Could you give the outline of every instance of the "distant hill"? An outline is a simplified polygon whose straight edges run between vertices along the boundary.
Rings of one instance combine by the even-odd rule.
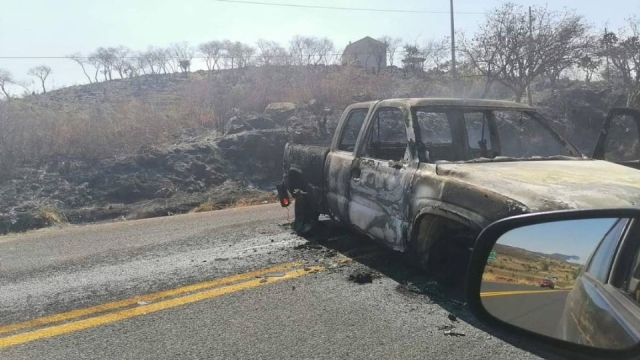
[[[556,253],[552,253],[554,254],[550,254],[550,256],[564,261],[571,262],[577,262],[581,260],[581,259],[579,256],[575,255],[568,255]]]
[[[495,244],[494,248],[497,253],[522,259],[530,261],[535,260],[540,260],[540,258],[547,258],[569,262],[576,262],[580,260],[580,257],[576,255],[567,255],[558,253],[546,254],[547,253],[529,251],[524,249],[501,244]]]

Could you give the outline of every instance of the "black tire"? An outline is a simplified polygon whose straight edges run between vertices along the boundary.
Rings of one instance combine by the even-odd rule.
[[[464,235],[458,238],[443,240],[437,242],[427,251],[421,248],[413,248],[409,250],[410,259],[441,285],[446,288],[457,288],[462,289],[466,275],[467,265],[470,254],[468,247],[469,238]]]
[[[452,239],[441,241],[435,245],[431,252],[427,270],[435,279],[441,285],[447,288],[463,289],[463,287],[466,274],[468,261],[470,257],[469,244],[472,239],[464,235]]]
[[[292,227],[295,232],[299,235],[305,235],[312,231],[316,226],[318,224],[319,214],[314,208],[311,200],[307,194],[298,191],[295,196],[294,214],[295,218]]]

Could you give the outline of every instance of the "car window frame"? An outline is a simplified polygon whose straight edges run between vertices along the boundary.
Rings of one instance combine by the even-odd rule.
[[[612,162],[621,163],[632,163],[640,161],[640,151],[639,149],[636,158],[629,160],[626,159],[622,160],[607,160],[607,151],[609,143],[607,142],[611,140],[611,130],[617,117],[628,118],[633,125],[634,129],[635,129],[636,139],[640,139],[640,126],[639,119],[637,119],[635,115],[625,114],[618,114],[610,119],[609,124],[607,128],[607,135],[604,141],[603,146],[603,160]]]
[[[375,158],[367,154],[367,147],[369,143],[370,137],[373,130],[376,116],[382,111],[389,110],[400,111],[403,115],[403,124],[405,131],[406,141],[405,152],[408,156],[407,162],[410,163],[414,161],[414,155],[410,148],[411,136],[407,124],[411,122],[409,115],[405,108],[401,106],[386,105],[376,107],[366,121],[361,132],[362,141],[360,143],[354,154],[357,158],[363,158],[375,160],[375,161],[388,162],[389,160]]]
[[[430,143],[436,146],[441,145],[446,145],[455,146],[455,138],[454,123],[458,120],[454,117],[458,116],[453,109],[443,109],[439,110],[435,109],[428,111],[426,111],[422,108],[417,108],[415,111],[415,119],[416,125],[418,132],[418,136],[422,144],[428,144],[424,142],[421,125],[418,116],[418,112],[430,113],[439,114],[443,114],[447,122],[450,134],[450,142],[442,143]]]
[[[370,107],[355,107],[350,109],[345,118],[344,123],[341,128],[339,136],[337,141],[335,147],[334,151],[340,152],[342,153],[355,155],[358,147],[358,141],[367,123],[367,118],[370,111]],[[356,111],[364,111],[365,116],[355,141],[353,151],[344,150],[340,149],[345,133],[351,117]]]
[[[558,145],[562,147],[567,154],[557,154],[553,156],[576,157],[580,158],[584,155],[556,129],[546,117],[534,110],[512,109],[495,108],[490,111],[491,119],[495,125],[498,136],[499,152],[500,156],[505,157],[513,157],[510,155],[504,155],[504,147],[502,135],[499,129],[499,125],[498,118],[496,113],[503,112],[519,112],[529,117],[531,122],[535,123],[543,129],[553,138],[557,141]]]
[[[415,141],[418,148],[418,158],[420,163],[430,164],[434,164],[441,160],[428,159],[425,152],[427,145],[423,142],[421,133],[420,124],[417,117],[417,112],[419,111],[441,113],[447,114],[447,119],[449,123],[449,127],[452,134],[452,149],[457,152],[462,156],[467,156],[469,151],[467,146],[465,145],[467,141],[465,138],[466,137],[465,124],[463,124],[464,119],[460,115],[459,109],[455,107],[449,106],[425,105],[427,106],[412,106],[410,109],[410,115],[413,119],[413,130],[415,134]],[[466,107],[463,109],[476,110],[472,107]]]
[[[637,219],[631,219],[629,220],[625,230],[621,236],[609,273],[607,283],[619,292],[623,296],[631,301],[634,305],[640,309],[640,302],[630,298],[627,290],[620,287],[624,284],[619,283],[621,277],[626,277],[629,275],[629,271],[622,272],[624,270],[620,267],[632,266],[640,250],[640,244],[637,239],[636,236],[640,234],[640,221]],[[630,272],[634,270],[629,268]]]
[[[489,136],[490,148],[488,149],[490,158],[495,158],[496,156],[500,156],[501,152],[500,140],[497,127],[496,120],[494,114],[495,109],[475,109],[471,108],[467,109],[465,108],[460,110],[462,117],[462,126],[464,134],[464,139],[463,146],[464,150],[467,154],[467,158],[474,159],[472,156],[474,151],[479,150],[472,147],[469,141],[469,136],[466,117],[465,119],[465,114],[470,113],[482,113],[485,119],[486,119]]]
[[[583,275],[587,275],[595,281],[601,284],[608,284],[611,274],[611,270],[614,264],[615,259],[618,253],[622,241],[626,235],[630,223],[630,219],[625,219],[621,218],[613,224],[609,230],[605,234],[602,238],[584,266]],[[596,255],[603,245],[604,242],[613,229],[616,228],[621,221],[626,221],[623,228],[621,233],[616,240],[615,249],[614,247],[613,253],[614,255],[607,267],[606,274],[606,279],[602,281],[589,271],[590,268]]]

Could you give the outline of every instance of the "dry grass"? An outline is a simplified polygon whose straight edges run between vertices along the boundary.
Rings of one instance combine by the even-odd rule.
[[[219,210],[223,208],[224,207],[217,204],[214,204],[207,202],[199,205],[190,212],[195,213],[206,212],[210,211]]]
[[[264,193],[266,194],[257,197],[241,198],[234,202],[230,207],[235,208],[255,205],[269,203],[274,203],[279,201],[277,195],[272,193]]]
[[[38,217],[42,219],[47,225],[51,226],[56,225],[60,225],[68,223],[68,220],[62,211],[61,211],[55,207],[46,205],[38,208],[37,211]]]
[[[172,109],[162,109],[133,99],[115,103],[75,106],[71,109],[58,109],[45,103],[35,105],[22,101],[0,102],[0,154],[0,173],[18,164],[31,163],[38,163],[54,156],[67,156],[88,159],[96,159],[134,153],[143,145],[158,145],[168,143],[184,132],[195,131],[212,127],[212,123],[203,122],[200,118],[205,115],[196,115],[188,106]]]
[[[205,212],[223,209],[228,208],[237,208],[255,205],[278,202],[277,195],[272,193],[265,193],[249,196],[244,196],[228,202],[221,202],[215,203],[209,202],[205,202],[199,205],[190,212],[194,213]]]

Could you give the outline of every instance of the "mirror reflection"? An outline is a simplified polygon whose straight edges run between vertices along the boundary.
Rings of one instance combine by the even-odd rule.
[[[623,349],[639,344],[640,335],[640,219],[599,218],[551,222],[520,227],[507,232],[498,239],[488,257],[483,276],[481,291],[481,302],[489,313],[503,321],[534,332],[570,342],[606,349]]]

